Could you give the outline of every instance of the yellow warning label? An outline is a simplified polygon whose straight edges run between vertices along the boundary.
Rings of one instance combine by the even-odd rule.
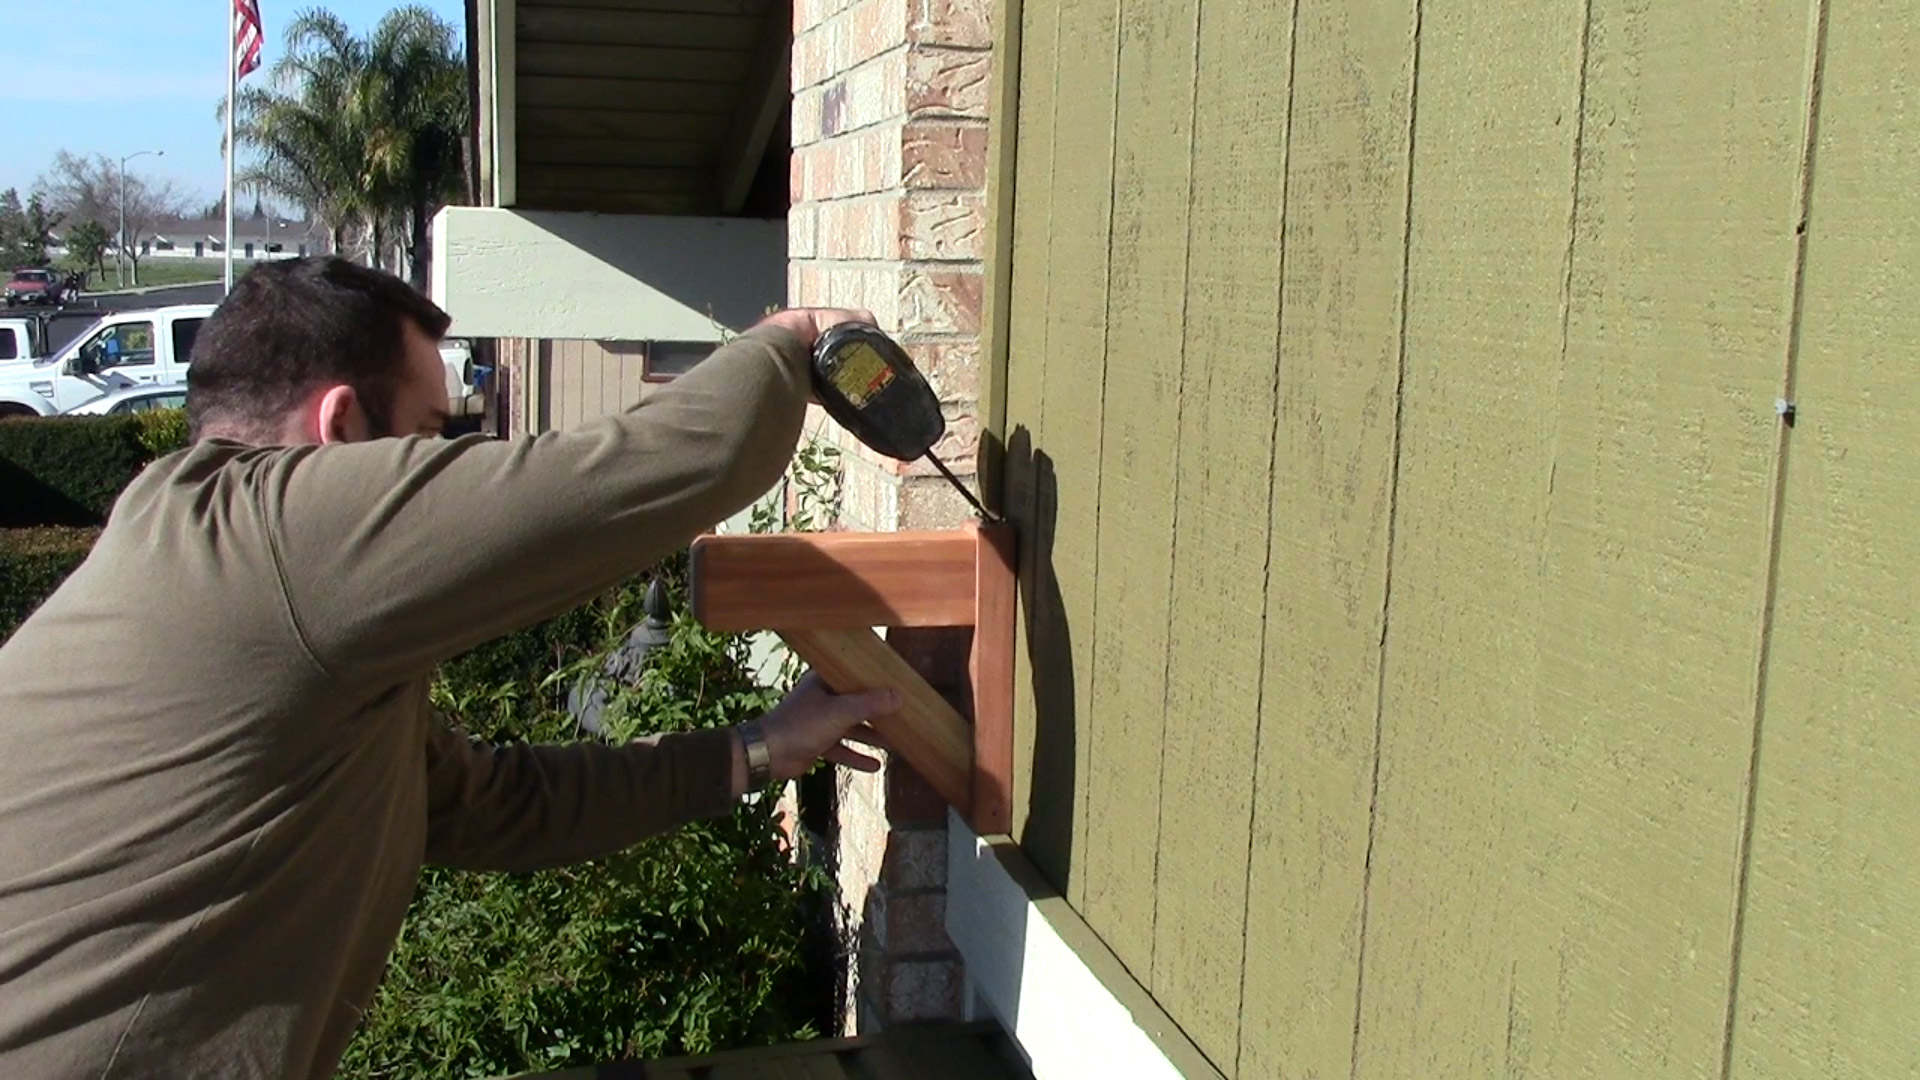
[[[839,362],[832,374],[832,385],[856,408],[863,408],[868,401],[891,383],[896,374],[877,351],[865,343],[856,342],[845,347]]]

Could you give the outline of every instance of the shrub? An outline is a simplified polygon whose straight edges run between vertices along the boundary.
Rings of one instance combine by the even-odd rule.
[[[180,408],[151,410],[133,415],[139,426],[139,440],[153,459],[158,459],[188,446],[189,429],[185,410]]]
[[[426,870],[383,984],[342,1064],[341,1076],[374,1078],[491,1076],[786,1041],[811,1035],[818,1007],[805,961],[805,907],[826,884],[819,872],[796,864],[786,851],[767,798],[724,818],[690,825],[601,860],[531,875]],[[445,664],[434,687],[435,702],[478,735],[498,741],[559,741],[581,737],[559,703],[572,679],[592,671],[640,618],[645,582],[633,582],[582,608]],[[746,672],[744,639],[713,634],[681,615],[667,644],[651,653],[637,686],[614,689],[602,717],[610,738],[732,724],[771,707],[777,692],[755,686]],[[658,570],[681,596],[682,559]]]
[[[0,423],[0,525],[13,527],[36,525],[92,525],[101,523],[120,493],[155,456],[142,441],[143,424],[137,416],[28,418]]]
[[[0,530],[0,643],[4,642],[86,557],[98,533],[96,528],[43,527]]]

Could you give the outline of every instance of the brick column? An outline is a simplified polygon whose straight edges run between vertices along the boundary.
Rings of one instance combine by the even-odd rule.
[[[987,245],[984,196],[991,58],[990,0],[795,0],[789,298],[793,304],[866,307],[908,350],[941,396],[950,432],[935,452],[964,478],[975,473],[983,258]],[[901,1022],[961,1016],[962,972],[944,930],[945,808],[922,780],[903,765],[891,763],[875,777],[843,771],[837,781],[837,857],[848,965],[843,1023],[850,1034]],[[953,527],[966,518],[967,506],[926,464],[905,465],[877,456],[816,416],[819,430],[843,448],[843,519],[852,528],[876,531]],[[933,635],[895,643],[931,670],[964,671],[964,645]]]

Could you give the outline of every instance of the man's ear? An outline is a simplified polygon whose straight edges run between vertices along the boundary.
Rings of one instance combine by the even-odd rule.
[[[364,441],[367,437],[365,417],[358,405],[356,392],[348,385],[334,385],[323,391],[317,399],[314,417],[316,426],[315,441],[321,444]]]

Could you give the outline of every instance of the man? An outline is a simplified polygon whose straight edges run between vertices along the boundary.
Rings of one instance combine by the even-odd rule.
[[[188,397],[194,446],[154,464],[123,493],[91,556],[0,651],[0,1077],[328,1077],[371,998],[425,860],[462,868],[527,870],[596,857],[693,818],[725,813],[755,781],[795,777],[820,758],[869,769],[876,764],[840,741],[895,704],[892,691],[835,697],[809,682],[753,727],[662,736],[626,746],[486,747],[457,734],[428,707],[428,675],[440,659],[581,603],[681,546],[773,485],[795,449],[808,397],[807,354],[819,331],[864,312],[795,310],[772,316],[634,409],[569,432],[510,442],[436,438],[448,415],[438,343],[448,316],[397,279],[333,257],[269,263],[247,274],[198,335]]]

